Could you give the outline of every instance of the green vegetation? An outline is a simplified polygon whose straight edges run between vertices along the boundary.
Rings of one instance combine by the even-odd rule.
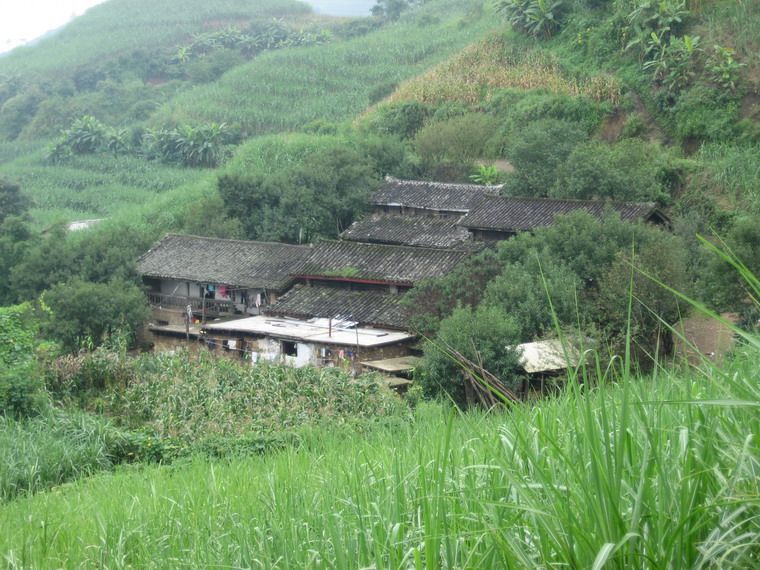
[[[406,174],[411,170],[404,146],[396,138],[376,136],[300,135],[288,137],[263,137],[243,146],[237,158],[219,178],[218,189],[228,217],[239,220],[247,238],[301,243],[313,241],[320,237],[334,238],[365,211],[369,193],[380,184],[384,174]]]
[[[33,314],[33,308],[28,304],[0,308],[0,417],[23,418],[38,414],[45,408],[46,400],[35,357],[37,342],[38,323]]]
[[[116,472],[0,507],[0,522],[7,531],[0,536],[0,546],[11,566],[86,565],[120,562],[134,566],[172,566],[178,558],[195,566],[217,565],[316,568],[328,563],[334,567],[530,567],[562,564],[575,567],[754,567],[757,561],[758,481],[756,475],[758,422],[757,353],[742,347],[728,368],[676,373],[660,371],[653,380],[612,373],[597,387],[578,388],[536,406],[520,406],[506,413],[476,411],[456,417],[442,405],[422,405],[412,421],[381,424],[360,432],[334,425],[312,431],[302,445],[265,456],[224,462],[200,460],[174,467],[148,467],[138,473]]]
[[[306,568],[569,567],[578,568],[757,567],[759,560],[757,336],[757,286],[760,216],[758,101],[760,10],[756,2],[650,0],[511,0],[485,4],[478,0],[382,0],[371,17],[346,20],[314,16],[304,4],[287,0],[163,3],[110,0],[51,38],[0,59],[0,272],[7,278],[0,296],[0,311],[0,551],[8,567],[108,566],[123,567],[205,566]],[[673,232],[578,213],[483,251],[440,280],[421,284],[407,297],[414,327],[427,337],[416,385],[403,403],[373,376],[352,377],[345,371],[256,366],[203,354],[132,355],[129,338],[146,313],[134,262],[165,230],[302,243],[336,235],[365,211],[367,193],[386,176],[503,183],[506,195],[651,201],[669,210]],[[465,382],[485,368],[510,389],[525,380],[510,345],[556,335],[569,341],[594,340],[586,364],[553,384],[553,398],[501,409],[459,411],[448,403],[471,404]],[[672,358],[672,326],[690,309],[688,300],[740,313],[739,343],[722,368],[706,362],[691,368]],[[91,231],[66,232],[62,224],[75,218],[109,218]],[[706,256],[713,230],[739,259]],[[422,390],[446,401],[420,403]]]

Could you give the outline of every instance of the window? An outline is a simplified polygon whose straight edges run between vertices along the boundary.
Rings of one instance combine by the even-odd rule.
[[[283,355],[293,357],[297,357],[297,345],[295,342],[285,341],[281,341],[281,350]]]

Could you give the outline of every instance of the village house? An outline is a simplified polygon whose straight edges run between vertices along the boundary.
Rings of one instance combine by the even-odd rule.
[[[375,214],[389,214],[409,216],[432,216],[457,220],[469,211],[478,199],[484,196],[498,196],[502,189],[502,185],[490,186],[407,180],[386,177],[384,184],[370,196],[370,203]]]
[[[293,282],[292,276],[311,253],[311,247],[271,243],[233,240],[169,234],[138,259],[137,268],[147,288],[155,327],[184,327],[189,313],[192,320],[203,321],[221,316],[258,315],[265,306],[276,302],[279,296],[288,290]]]
[[[408,357],[417,338],[408,329],[402,301],[403,294],[420,281],[444,275],[472,254],[472,250],[452,250],[370,244],[357,242],[324,240],[315,244],[310,255],[292,276],[298,283],[259,316],[227,322],[211,323],[203,329],[205,342],[211,347],[223,351],[240,351],[240,357],[261,360],[283,362],[297,366],[313,365],[346,366],[358,371],[376,362]]]
[[[552,224],[556,217],[578,211],[583,211],[597,218],[601,218],[610,213],[619,215],[622,220],[633,223],[640,221],[669,227],[670,219],[653,203],[638,203],[528,198],[519,198],[492,196],[482,196],[473,202],[468,213],[459,220],[458,225],[468,230],[476,241],[489,242],[504,240],[523,232]]]
[[[341,237],[345,240],[436,247],[465,247],[469,243],[489,243],[510,238],[519,233],[552,224],[557,216],[577,211],[584,211],[599,219],[609,213],[617,214],[625,221],[633,223],[640,221],[665,226],[670,226],[670,219],[653,203],[643,203],[535,198],[517,198],[500,196],[503,186],[488,186],[404,180],[387,177],[384,184],[369,197],[373,213],[349,227]]]
[[[355,222],[340,235],[341,240],[391,245],[402,245],[432,248],[462,248],[475,245],[470,232],[465,228],[458,225],[459,217],[404,216],[400,215],[373,213]]]

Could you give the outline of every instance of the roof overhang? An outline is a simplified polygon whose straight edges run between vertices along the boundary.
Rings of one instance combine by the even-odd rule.
[[[363,284],[382,285],[389,285],[409,287],[413,286],[413,282],[409,281],[398,281],[378,279],[370,279],[335,276],[329,276],[309,274],[297,274],[292,276],[294,279],[307,280],[317,280]]]
[[[239,334],[316,344],[351,346],[367,348],[375,348],[413,340],[416,336],[406,332],[387,329],[355,327],[344,327],[335,319],[331,325],[331,319],[318,318],[306,320],[259,316],[216,324],[208,325],[203,329],[207,334],[216,333],[235,335]]]

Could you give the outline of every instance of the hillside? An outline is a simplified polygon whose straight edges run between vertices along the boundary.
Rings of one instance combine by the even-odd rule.
[[[33,201],[32,214],[42,228],[58,220],[110,217],[132,204],[149,204],[151,196],[204,176],[197,169],[182,174],[158,164],[140,165],[138,162],[101,154],[96,170],[109,174],[100,181],[89,171],[89,163],[51,164],[47,159],[52,137],[86,114],[122,132],[126,143],[139,140],[146,128],[185,124],[227,123],[234,142],[262,133],[296,129],[315,119],[336,121],[352,118],[367,106],[371,99],[388,93],[400,81],[419,73],[483,34],[490,26],[474,9],[478,3],[443,2],[436,8],[444,10],[444,18],[421,13],[402,23],[378,26],[378,21],[346,20],[311,15],[302,3],[274,1],[257,5],[254,10],[249,3],[229,3],[196,10],[183,4],[182,9],[162,4],[159,15],[154,4],[139,13],[136,20],[125,15],[135,4],[112,0],[94,9],[52,38],[33,47],[17,51],[0,63],[0,176],[16,181]],[[227,30],[258,29],[259,21],[267,34],[326,34],[317,44],[310,47],[287,47],[285,44],[248,55],[220,45],[199,56],[178,62],[177,53],[206,37],[214,42]],[[112,38],[108,22],[121,22]],[[169,14],[193,14],[175,21]],[[273,16],[279,19],[269,32]]]
[[[108,0],[57,33],[0,59],[0,365],[0,557],[9,568],[110,567],[359,568],[751,568],[760,566],[759,431],[760,218],[760,2],[726,0],[319,0],[320,13],[295,0]],[[469,241],[457,250],[336,240],[356,221],[419,230],[425,203],[406,218],[402,199],[375,200],[387,187],[448,196],[425,221]],[[411,383],[370,372],[358,325],[337,349],[334,316],[374,307],[378,299],[392,307],[393,330],[369,329],[380,345],[376,358],[409,352]],[[718,356],[691,344],[682,320],[694,313],[719,320],[732,337]],[[155,276],[136,261],[168,232],[201,236],[168,241],[216,243],[201,255],[191,246],[164,250]],[[249,290],[251,273],[273,267],[287,283],[275,296],[296,306],[298,319],[270,304],[271,279]],[[521,346],[560,346],[564,358],[539,371],[522,362]],[[207,323],[208,297],[239,321]],[[144,332],[149,321],[171,336],[164,351]],[[266,329],[236,328],[253,306],[266,324]],[[99,219],[91,229],[70,231],[68,221]],[[309,313],[328,322],[293,331]],[[175,314],[153,315],[179,299]],[[261,357],[267,343],[274,344],[272,363]],[[319,313],[296,297],[306,290]],[[301,343],[313,360],[298,360]],[[302,253],[243,253],[248,249]]]

